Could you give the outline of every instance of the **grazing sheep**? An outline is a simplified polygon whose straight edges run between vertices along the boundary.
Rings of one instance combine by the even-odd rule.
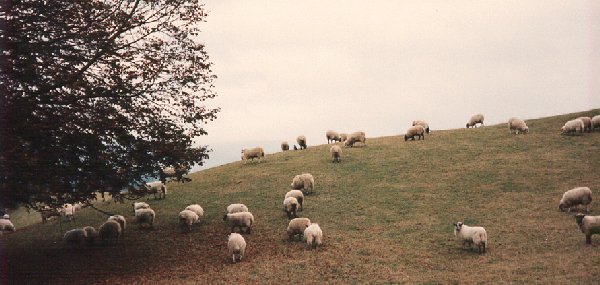
[[[365,133],[361,131],[357,131],[349,135],[345,141],[344,142],[344,146],[347,147],[353,147],[355,143],[359,142],[363,144],[363,146],[366,146],[366,137]]]
[[[425,135],[424,137],[425,130],[423,126],[419,125],[414,125],[416,126],[411,126],[407,131],[404,137],[405,141],[409,140],[410,139],[415,140],[415,136],[419,138],[419,140],[423,139],[424,140]]]
[[[289,150],[289,145],[287,141],[283,141],[282,143],[281,141],[281,149],[282,151],[286,151]]]
[[[292,197],[286,197],[283,202],[284,207],[284,211],[287,213],[288,219],[296,218],[297,216],[296,211],[298,207],[298,203],[299,204],[296,198]]]
[[[134,214],[135,212],[135,210],[141,209],[145,209],[150,208],[150,205],[144,202],[136,202],[132,203]]]
[[[412,122],[412,126],[421,125],[424,129],[426,133],[430,133],[430,131],[429,126],[427,122],[422,120],[417,120]]]
[[[341,141],[341,139],[340,135],[336,132],[332,130],[328,130],[327,132],[326,130],[326,136],[328,145],[331,142],[337,142]]]
[[[596,128],[600,128],[600,115],[598,115],[594,116],[591,120],[592,126],[592,130],[595,130]]]
[[[0,219],[0,235],[3,235],[3,232],[8,231],[14,232],[16,229],[12,222],[8,219]]]
[[[589,216],[579,213],[575,215],[576,222],[579,226],[580,230],[585,234],[586,238],[586,244],[591,244],[591,236],[594,234],[600,234],[600,216]]]
[[[153,194],[155,199],[158,199],[162,199],[166,198],[167,190],[167,188],[165,184],[161,181],[156,181],[152,182],[146,183],[145,187],[148,194]],[[158,198],[157,198],[157,194],[158,194]]]
[[[298,235],[300,237],[303,235],[305,230],[311,223],[310,219],[306,218],[295,218],[291,220],[290,221],[287,228],[288,239],[291,240],[294,236]]]
[[[144,224],[149,224],[149,227],[153,227],[153,223],[155,218],[155,211],[150,208],[147,208],[143,209],[139,209],[135,211],[135,216],[137,221],[140,225],[141,228]]]
[[[574,119],[576,120],[571,120],[566,122],[564,126],[561,129],[561,135],[566,134],[570,134],[583,133],[584,127],[585,126],[583,121],[579,119]]]
[[[316,248],[317,246],[322,244],[322,231],[319,225],[315,223],[311,223],[304,231],[304,237],[306,238],[307,244],[308,246],[312,248]]]
[[[302,190],[302,192],[306,195],[313,192],[314,190],[314,178],[311,174],[307,173],[303,173],[305,174],[297,175],[295,176],[291,184],[292,189],[297,190]]]
[[[107,221],[99,227],[98,234],[99,239],[104,243],[117,243],[121,235],[122,231],[120,224],[116,221],[112,220],[108,220],[110,221]]]
[[[122,230],[122,234],[123,234],[126,228],[126,220],[124,216],[120,215],[112,215],[114,216],[110,216],[107,220],[112,220],[117,221],[120,225]]]
[[[230,204],[226,209],[226,213],[230,213],[247,212],[249,211],[247,206],[243,204]]]
[[[456,222],[458,223],[454,223],[454,233],[458,242],[463,244],[463,245],[467,244],[471,249],[474,244],[478,249],[479,253],[485,253],[486,249],[487,241],[487,233],[483,227],[473,227],[465,225],[461,222]]]
[[[584,127],[583,131],[591,132],[592,128],[592,121],[590,117],[587,117],[584,116],[576,118],[580,120],[584,123]]]
[[[301,190],[291,190],[286,193],[285,198],[292,197],[296,198],[299,208],[300,211],[303,211],[303,204],[304,196]]]
[[[559,210],[564,212],[567,208],[569,213],[571,211],[571,207],[575,207],[580,204],[586,207],[586,212],[589,212],[590,204],[592,201],[592,193],[589,187],[577,187],[572,189],[565,192],[562,197],[559,204]]]
[[[185,210],[189,210],[196,213],[200,219],[201,218],[202,218],[204,213],[203,209],[200,205],[196,204],[191,204],[185,208]]]
[[[237,261],[241,261],[243,257],[245,252],[246,244],[245,240],[242,235],[241,235],[237,233],[231,233],[228,238],[228,242],[227,244],[229,253],[232,257],[233,263]]]
[[[340,136],[340,142],[343,142],[347,140],[348,134],[345,133],[341,133]]]
[[[73,229],[66,232],[63,237],[63,241],[68,244],[80,244],[87,240],[87,233],[85,230],[81,229]]]
[[[303,135],[299,135],[301,136],[298,136],[296,140],[300,148],[301,149],[305,149],[307,148],[306,137]]]
[[[178,216],[181,225],[187,225],[188,231],[191,231],[192,224],[200,222],[199,221],[199,216],[193,211],[189,210],[185,210],[181,211]]]
[[[342,151],[341,147],[337,145],[333,145],[330,149],[330,152],[332,160],[333,163],[337,162],[337,163],[341,162],[341,157]]]
[[[484,125],[484,116],[481,114],[475,114],[477,115],[473,115],[467,123],[466,126],[466,128],[472,127],[476,127],[476,124],[481,124],[480,127],[483,127]]]
[[[95,228],[91,226],[87,226],[82,229],[86,232],[86,240],[89,245],[93,244],[98,234]]]
[[[529,132],[529,129],[525,122],[521,119],[513,117],[512,117],[508,120],[508,124],[509,132],[512,134],[514,130],[515,134],[524,133],[526,133],[525,134]]]
[[[256,148],[242,149],[241,154],[241,158],[244,163],[245,164],[248,160],[252,160],[253,161],[255,157],[256,158],[260,164],[262,158],[263,160],[265,156],[263,148],[259,147],[254,147]]]
[[[68,203],[66,204],[64,204],[62,209],[61,210],[62,215],[64,216],[67,221],[71,221],[75,219],[75,208],[72,204]]]
[[[234,232],[235,227],[238,227],[239,231],[242,232],[242,227],[246,227],[246,233],[250,234],[251,232],[251,228],[254,223],[254,219],[253,215],[249,212],[237,212],[239,213],[226,214],[224,215],[223,220],[227,222],[227,223],[231,228],[231,232]]]

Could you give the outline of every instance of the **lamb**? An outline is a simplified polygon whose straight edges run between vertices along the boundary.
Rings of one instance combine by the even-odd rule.
[[[419,140],[423,139],[424,141],[424,136],[425,130],[423,126],[419,125],[415,125],[415,126],[410,127],[407,131],[404,136],[405,141],[409,140],[410,139],[415,140],[415,136],[419,138]]]
[[[182,211],[178,215],[181,226],[182,225],[187,225],[188,231],[192,232],[191,231],[192,224],[198,223],[199,221],[199,216],[193,211],[186,209]]]
[[[304,237],[306,238],[307,244],[309,247],[314,248],[321,245],[322,243],[322,231],[319,225],[315,223],[311,223],[304,231]]]
[[[110,242],[113,243],[117,243],[121,235],[122,231],[120,224],[116,221],[112,220],[108,220],[110,221],[107,221],[99,227],[98,232],[98,236],[102,242],[106,243]]]
[[[579,119],[574,119],[576,120],[571,120],[566,122],[564,126],[561,129],[561,135],[565,134],[569,134],[582,133],[584,129],[585,126],[583,121]]]
[[[284,207],[284,211],[287,213],[288,219],[296,218],[297,216],[296,212],[299,203],[295,197],[286,197],[283,202]]]
[[[313,192],[314,190],[314,177],[309,173],[303,173],[305,174],[297,175],[295,176],[291,184],[292,189],[296,190],[300,190],[306,195]]]
[[[592,123],[591,129],[594,130],[597,128],[600,128],[600,115],[598,115],[594,116],[591,120],[591,125]]]
[[[281,141],[281,149],[282,151],[286,151],[290,149],[289,146],[288,142],[287,141],[283,141],[282,143]]]
[[[150,208],[150,205],[144,202],[136,202],[132,203],[134,214],[135,212],[135,210],[141,209],[145,209]]]
[[[306,137],[303,135],[299,135],[301,136],[298,136],[296,140],[300,148],[301,149],[305,149],[307,148]]]
[[[80,244],[87,240],[87,233],[85,230],[81,229],[73,229],[66,232],[63,237],[63,241],[68,244]]]
[[[430,131],[429,126],[427,122],[422,120],[417,120],[412,122],[412,126],[420,125],[424,128],[426,133],[430,133]]]
[[[156,181],[152,182],[146,183],[145,187],[148,194],[153,194],[155,199],[158,199],[162,199],[166,198],[167,190],[167,188],[165,184],[161,181]],[[158,198],[157,198],[157,194],[158,194]]]
[[[86,232],[86,240],[89,245],[93,244],[95,240],[95,239],[98,235],[98,234],[95,228],[91,226],[87,226],[82,229]]]
[[[590,203],[592,202],[592,193],[589,187],[577,187],[572,189],[565,192],[562,197],[559,204],[559,211],[563,211],[567,208],[569,213],[572,207],[576,206],[580,204],[586,207],[586,212],[589,212]]]
[[[348,134],[345,133],[341,133],[340,136],[340,142],[343,142],[347,140]]]
[[[303,235],[305,230],[311,223],[310,219],[306,218],[293,218],[289,223],[287,229],[288,239],[291,240],[295,235],[299,236],[299,237]]]
[[[461,222],[456,222],[458,223],[454,223],[454,233],[458,242],[464,244],[462,245],[468,244],[470,248],[474,245],[478,248],[479,253],[485,253],[486,249],[487,241],[487,233],[483,227],[473,227],[465,225]]]
[[[254,223],[254,219],[253,215],[249,212],[239,212],[237,213],[225,214],[223,218],[231,228],[231,232],[234,232],[235,227],[238,227],[239,231],[242,232],[242,227],[246,227],[246,233],[250,234],[251,232],[251,228]]]
[[[342,151],[341,147],[337,145],[333,145],[330,149],[330,152],[332,160],[333,163],[337,162],[337,163],[341,162],[341,157]]]
[[[247,212],[249,211],[247,206],[243,204],[230,204],[226,209],[226,213],[230,213]]]
[[[204,213],[203,209],[200,205],[196,204],[191,204],[185,208],[185,210],[189,210],[197,214],[199,218],[202,218]]]
[[[303,211],[303,204],[304,196],[301,190],[291,190],[286,193],[285,198],[292,197],[296,198],[299,208],[300,211]]]
[[[254,160],[254,158],[256,158],[260,164],[261,160],[261,157],[263,160],[265,156],[263,148],[259,147],[254,147],[256,148],[242,149],[241,154],[241,158],[243,162],[244,160],[244,164],[249,160],[255,161]]]
[[[140,225],[141,228],[144,224],[149,224],[149,227],[153,227],[153,223],[155,218],[155,211],[150,208],[147,208],[143,209],[139,209],[135,211],[135,216],[137,221]]]
[[[326,130],[326,136],[328,145],[331,142],[340,142],[341,140],[341,139],[340,135],[336,132],[332,130],[328,130],[327,132]]]
[[[509,132],[512,134],[514,130],[515,134],[524,133],[526,133],[525,134],[529,132],[529,129],[525,122],[521,119],[513,117],[512,117],[508,120],[508,124]]]
[[[124,216],[120,215],[112,215],[114,216],[110,216],[107,220],[112,220],[116,221],[120,224],[122,231],[123,234],[126,228],[126,220]]]
[[[587,117],[584,116],[576,118],[580,120],[584,123],[584,127],[583,131],[591,132],[592,128],[592,121],[590,117]]]
[[[365,133],[361,131],[357,131],[349,135],[345,141],[344,142],[344,146],[347,147],[353,147],[355,143],[359,142],[363,144],[363,146],[366,146],[366,138]]]
[[[8,231],[14,232],[16,229],[12,222],[8,219],[0,219],[0,236],[3,235],[3,232]]]
[[[600,216],[589,216],[579,213],[575,215],[576,222],[579,226],[580,230],[585,234],[586,238],[586,244],[591,244],[591,236],[594,234],[600,234]]]
[[[467,123],[466,126],[466,128],[472,127],[476,127],[476,124],[482,124],[479,126],[483,127],[484,125],[484,116],[481,114],[475,114],[477,115],[473,115]]]
[[[229,253],[232,257],[234,263],[237,261],[241,261],[245,252],[246,244],[245,240],[242,235],[241,235],[237,233],[231,233],[228,238],[228,242],[227,244]]]

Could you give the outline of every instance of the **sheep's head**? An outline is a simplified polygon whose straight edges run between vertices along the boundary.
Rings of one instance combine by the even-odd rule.
[[[529,134],[529,129],[526,125],[523,130],[523,132],[527,134],[528,132]]]
[[[457,232],[461,230],[463,225],[463,222],[457,222],[453,224],[455,228],[456,233]]]
[[[569,205],[562,200],[561,200],[559,204],[559,210],[562,212],[564,212],[568,207],[569,209]]]
[[[574,216],[578,225],[581,226],[582,224],[583,219],[585,216],[585,214],[579,213]]]

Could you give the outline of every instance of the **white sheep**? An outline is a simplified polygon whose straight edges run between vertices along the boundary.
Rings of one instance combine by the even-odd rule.
[[[341,147],[337,145],[333,145],[330,149],[330,152],[332,160],[333,163],[337,162],[337,163],[341,162],[341,157],[342,151]]]
[[[265,156],[265,154],[263,148],[259,147],[254,147],[256,148],[250,148],[242,149],[241,154],[241,158],[244,163],[245,164],[248,160],[252,160],[253,161],[255,157],[256,158],[260,164],[262,158],[263,160]]]
[[[105,243],[111,242],[112,243],[117,243],[121,235],[122,231],[120,224],[116,221],[112,220],[108,220],[110,221],[107,221],[99,227],[98,232],[98,236],[101,241]]]
[[[341,141],[341,137],[340,137],[339,133],[336,132],[332,130],[327,130],[326,133],[326,137],[328,145],[331,142],[339,142]]]
[[[316,247],[321,245],[322,243],[322,235],[323,237],[322,231],[319,225],[315,223],[311,223],[304,231],[304,237],[306,238],[307,244],[309,247],[316,248]]]
[[[3,235],[4,232],[9,231],[14,232],[16,229],[12,222],[8,219],[0,219],[0,235]]]
[[[305,149],[307,148],[307,144],[306,137],[303,135],[299,135],[296,140],[300,148],[301,149]]]
[[[193,211],[189,210],[185,210],[181,211],[178,216],[181,225],[187,225],[188,231],[191,231],[192,227],[192,224],[198,223],[199,221],[199,216]]]
[[[592,125],[592,130],[595,130],[596,128],[600,128],[600,115],[595,115],[597,116],[592,117],[591,121]]]
[[[565,192],[562,197],[559,203],[559,210],[564,212],[567,208],[569,213],[571,211],[571,207],[575,207],[581,204],[586,207],[586,212],[589,212],[590,204],[592,201],[592,191],[587,187],[576,187]]]
[[[466,126],[466,128],[472,127],[476,127],[477,126],[475,125],[479,123],[482,128],[484,125],[484,116],[481,114],[475,114],[477,115],[473,115],[467,123]]]
[[[133,210],[134,211],[140,209],[150,208],[150,205],[148,203],[142,202],[134,202],[133,204],[132,202]]]
[[[529,129],[524,120],[515,117],[511,117],[508,121],[508,125],[509,131],[512,135],[513,131],[517,134],[521,133],[525,133],[525,134],[529,132]]]
[[[473,227],[465,225],[461,222],[456,222],[458,223],[454,223],[454,233],[458,242],[464,246],[466,243],[471,249],[474,244],[478,249],[479,253],[485,253],[487,244],[487,233],[483,227]]]
[[[146,208],[142,209],[139,209],[135,211],[135,213],[136,221],[140,224],[140,228],[141,227],[145,224],[149,225],[149,227],[153,227],[153,223],[156,215],[154,210],[150,208]]]
[[[289,150],[289,145],[287,141],[283,141],[282,143],[281,141],[281,149],[282,151],[286,151]]]
[[[228,238],[228,242],[227,244],[229,253],[232,257],[234,263],[237,261],[241,261],[245,253],[246,244],[245,240],[242,235],[241,235],[237,233],[231,233]]]
[[[82,229],[74,229],[67,231],[63,236],[63,241],[68,244],[80,244],[87,240],[87,232]]]
[[[286,193],[285,198],[292,197],[296,198],[299,208],[300,211],[303,211],[303,204],[304,196],[301,190],[291,190]]]
[[[124,216],[120,215],[112,215],[106,220],[113,220],[119,223],[121,227],[122,233],[123,234],[126,229],[126,220]]]
[[[415,140],[415,136],[419,138],[419,140],[423,139],[424,141],[425,135],[424,137],[425,130],[423,126],[419,125],[414,125],[416,126],[411,126],[407,131],[404,136],[405,141],[409,140],[410,139]]]
[[[584,123],[584,127],[583,131],[591,132],[592,128],[592,121],[590,117],[587,117],[584,116],[576,118],[580,120]]]
[[[315,187],[314,177],[309,173],[303,173],[303,174],[295,176],[291,184],[292,189],[298,190],[302,190],[303,194],[308,194],[313,192]]]
[[[234,232],[235,227],[238,227],[239,231],[242,232],[242,228],[246,228],[246,233],[251,234],[251,228],[254,223],[254,216],[249,212],[239,212],[237,213],[225,214],[223,219],[231,228],[231,232]]]
[[[98,235],[98,233],[94,227],[90,226],[87,226],[82,229],[86,232],[86,240],[90,245],[94,243],[95,239]]]
[[[2,216],[2,220],[3,219],[9,220],[10,219],[10,215],[9,214],[5,214]]]
[[[299,236],[299,237],[303,235],[305,230],[311,223],[310,219],[306,218],[295,218],[291,220],[290,221],[287,228],[288,239],[290,239],[290,240],[295,236]]]
[[[570,134],[583,133],[584,127],[584,123],[583,121],[579,119],[574,119],[576,120],[571,120],[566,122],[564,126],[561,129],[561,135],[566,134]]]
[[[363,146],[366,146],[366,137],[365,133],[361,131],[357,131],[349,135],[348,136],[344,142],[344,146],[347,147],[353,147],[355,143],[359,142],[363,144]]]
[[[419,125],[421,125],[424,129],[426,133],[430,133],[430,131],[429,126],[427,122],[422,120],[417,120],[412,122],[412,126]]]
[[[296,212],[299,203],[295,197],[286,197],[283,202],[284,210],[287,213],[288,219],[296,218],[297,216]]]
[[[75,219],[75,208],[72,204],[68,203],[66,205],[65,203],[60,211],[65,218],[66,220],[70,221]]]
[[[594,234],[600,234],[600,216],[589,216],[579,213],[575,215],[576,222],[579,226],[581,231],[585,234],[586,238],[586,244],[591,244],[592,241],[591,236]]]
[[[196,213],[200,219],[201,217],[202,219],[204,212],[204,211],[202,207],[200,205],[196,204],[191,204],[186,207],[185,210],[189,210]]]
[[[226,213],[232,213],[243,212],[247,212],[249,211],[247,206],[243,204],[238,203],[236,204],[230,204],[226,209]]]
[[[150,182],[145,184],[147,194],[153,194],[155,199],[158,199],[162,199],[166,198],[167,190],[167,188],[165,184],[161,181],[153,181],[155,182]],[[158,194],[158,198],[157,198],[157,194]]]

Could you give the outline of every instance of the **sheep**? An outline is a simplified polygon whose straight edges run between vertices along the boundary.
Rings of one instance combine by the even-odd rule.
[[[296,212],[299,203],[295,197],[286,197],[283,202],[284,210],[287,213],[288,219],[296,218],[297,216]]]
[[[409,140],[410,139],[415,140],[415,136],[419,138],[419,140],[423,139],[424,140],[425,135],[424,137],[425,130],[423,126],[419,125],[414,125],[416,126],[411,126],[407,131],[404,136],[405,141]]]
[[[417,120],[412,122],[412,126],[420,125],[424,128],[426,133],[430,133],[430,131],[429,126],[427,122],[422,120]]]
[[[139,209],[143,209],[150,208],[150,205],[148,203],[142,202],[135,202],[133,203],[132,203],[134,214],[135,212],[135,211]]]
[[[242,227],[246,227],[246,233],[250,234],[251,232],[251,228],[254,223],[254,219],[253,215],[249,212],[239,212],[237,213],[225,214],[223,218],[231,228],[231,232],[234,232],[235,227],[238,227],[239,231],[242,232]]]
[[[562,197],[559,204],[559,211],[563,211],[567,208],[569,213],[572,207],[576,206],[580,204],[586,207],[586,212],[589,212],[590,204],[592,201],[592,193],[589,187],[577,187],[572,189],[565,192]]]
[[[344,133],[340,133],[340,142],[343,142],[347,140],[348,134]]]
[[[330,152],[332,160],[333,163],[337,162],[337,163],[341,162],[341,157],[342,151],[341,147],[337,145],[333,145],[330,149]]]
[[[139,209],[135,211],[135,216],[137,221],[140,225],[141,228],[144,224],[148,224],[151,227],[153,227],[153,223],[155,218],[155,211],[150,208],[147,208],[143,209]]]
[[[187,225],[188,231],[191,231],[192,224],[198,223],[199,221],[199,216],[193,211],[186,209],[182,211],[178,215],[181,226],[182,225]]]
[[[126,220],[124,216],[120,215],[112,215],[114,216],[110,216],[107,220],[112,220],[117,221],[120,225],[122,230],[122,234],[123,234],[126,228]]]
[[[0,236],[3,235],[3,232],[8,231],[14,232],[16,229],[12,222],[8,219],[0,219]]]
[[[298,144],[300,149],[305,149],[307,148],[306,137],[303,135],[299,135],[301,136],[298,136],[296,140]]]
[[[62,209],[60,211],[67,221],[71,221],[75,219],[75,208],[72,204],[68,203],[66,204],[64,204]]]
[[[281,141],[281,150],[284,151],[288,151],[290,149],[289,145],[287,141],[283,141],[282,143]]]
[[[482,124],[479,126],[483,127],[484,125],[484,116],[481,114],[475,114],[477,115],[473,115],[467,123],[466,126],[466,128],[472,127],[476,127],[476,124]]]
[[[204,213],[204,211],[202,207],[200,205],[196,204],[191,204],[186,207],[185,210],[189,210],[197,214],[199,218],[202,218]]]
[[[300,190],[306,195],[307,195],[313,192],[315,187],[314,184],[314,177],[309,173],[303,173],[303,174],[295,176],[291,184],[292,189],[296,190]]]
[[[230,204],[226,209],[226,213],[232,214],[231,213],[245,212],[249,212],[248,208],[246,205],[242,204]]]
[[[576,118],[580,120],[584,123],[584,127],[583,131],[591,132],[592,128],[592,122],[590,117],[587,117],[584,116]]]
[[[291,220],[290,221],[287,228],[288,239],[291,240],[294,236],[298,235],[299,237],[303,235],[305,230],[311,223],[310,219],[306,218],[295,218]]]
[[[241,154],[241,158],[243,162],[244,160],[244,164],[249,160],[255,161],[254,160],[256,157],[259,163],[261,162],[261,157],[263,160],[265,156],[263,148],[259,147],[254,147],[256,148],[250,148],[242,149]]]
[[[597,128],[600,128],[600,115],[598,115],[594,116],[591,120],[591,125],[592,123],[591,129],[594,130]]]
[[[2,219],[10,220],[10,215],[8,214],[4,214],[2,217]]]
[[[296,198],[299,208],[300,211],[303,211],[303,204],[304,196],[302,191],[298,190],[291,190],[286,193],[285,198],[292,197]]]
[[[336,132],[332,130],[327,130],[326,133],[326,137],[328,145],[331,142],[340,142],[341,140],[341,139],[340,135]]]
[[[89,245],[93,244],[95,240],[95,239],[98,235],[98,234],[95,228],[91,226],[87,226],[82,229],[86,232],[86,240]]]
[[[145,187],[148,194],[153,194],[155,199],[158,199],[162,199],[166,198],[167,190],[167,188],[165,184],[161,181],[156,181],[152,182],[146,183]],[[157,194],[158,194],[158,198],[157,198]]]
[[[521,119],[513,117],[512,117],[508,120],[508,125],[509,131],[512,135],[513,131],[515,131],[515,134],[523,133],[527,134],[529,131],[529,129],[525,122]]]
[[[580,230],[585,234],[586,238],[586,244],[591,244],[591,236],[594,234],[600,234],[600,216],[589,216],[579,213],[575,215],[576,222],[579,226]]]
[[[363,144],[363,146],[366,146],[366,138],[365,133],[361,131],[357,131],[349,135],[348,136],[346,140],[344,142],[344,146],[347,147],[353,147],[355,143],[359,142]]]
[[[486,249],[487,241],[487,233],[483,227],[473,227],[465,225],[461,222],[453,223],[454,227],[454,233],[458,242],[464,244],[462,245],[468,244],[470,248],[474,245],[478,248],[479,253],[485,253]]]
[[[306,238],[307,244],[309,247],[314,248],[321,245],[322,243],[322,231],[319,225],[315,223],[311,223],[304,231],[304,237]]]
[[[98,236],[101,241],[105,243],[111,242],[112,243],[117,243],[121,235],[122,231],[120,224],[117,221],[113,220],[109,220],[104,223],[99,227],[98,232]]]
[[[85,230],[81,229],[73,229],[66,232],[63,237],[63,241],[68,244],[80,244],[87,240],[87,233]]]
[[[574,119],[576,120],[571,120],[566,122],[564,126],[561,129],[561,135],[565,134],[569,134],[582,133],[584,129],[585,126],[583,121],[579,119]]]
[[[231,233],[228,238],[228,242],[227,244],[229,253],[232,257],[233,263],[237,261],[241,261],[243,257],[245,252],[246,244],[245,240],[242,235],[241,235],[237,233]]]

